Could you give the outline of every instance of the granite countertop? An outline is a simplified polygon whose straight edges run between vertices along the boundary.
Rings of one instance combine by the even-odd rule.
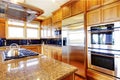
[[[11,60],[5,61],[2,60],[2,53],[0,56],[0,80],[60,80],[73,73],[78,69],[75,67],[62,62],[49,58],[48,58],[45,56],[41,54],[39,56],[35,56],[24,58]]]

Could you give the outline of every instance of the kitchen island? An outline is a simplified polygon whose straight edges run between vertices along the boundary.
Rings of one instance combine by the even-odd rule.
[[[56,60],[51,58],[49,58],[41,54],[40,54],[37,56],[33,56],[24,58],[16,59],[5,61],[3,60],[2,55],[1,53],[0,56],[0,80],[65,80],[68,76],[72,75],[71,79],[68,80],[74,80],[74,72],[78,69],[75,67],[70,65]]]

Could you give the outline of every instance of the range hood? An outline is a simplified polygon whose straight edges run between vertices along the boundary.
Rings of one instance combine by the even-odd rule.
[[[29,22],[30,22],[35,19],[35,18],[43,13],[43,12],[41,9],[42,12],[40,13],[37,11],[35,11],[31,9],[27,8],[24,6],[19,4],[15,4],[5,0],[4,0],[0,2],[0,14],[3,14],[6,18],[10,18],[14,19],[23,20]]]

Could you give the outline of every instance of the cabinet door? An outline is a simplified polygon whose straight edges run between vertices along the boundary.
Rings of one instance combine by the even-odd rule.
[[[2,51],[6,50],[6,47],[0,47],[0,51]]]
[[[53,25],[57,30],[58,28],[61,29],[62,25],[62,21],[60,21],[53,24]]]
[[[38,53],[42,54],[41,53],[41,46],[38,46]]]
[[[54,46],[52,50],[53,58],[57,60],[58,58],[57,51],[55,47]]]
[[[118,6],[118,18],[120,21],[120,3]]]
[[[63,20],[62,19],[62,9],[58,9],[56,13],[57,17],[57,21],[56,22]]]
[[[57,52],[58,56],[58,60],[61,61],[62,61],[62,50],[63,49],[59,48],[57,50],[58,54]]]
[[[102,5],[108,4],[116,1],[120,1],[118,0],[102,0]]]
[[[111,4],[103,7],[102,10],[102,16],[103,22],[108,22],[118,20],[118,10],[119,12],[118,8],[118,4],[120,3],[113,3],[115,4]]]
[[[67,18],[71,16],[71,4],[69,4],[62,7],[62,17],[63,19]]]
[[[29,49],[35,52],[38,52],[38,48],[36,47],[32,48],[34,47],[30,48]]]
[[[56,13],[57,12],[53,13],[52,18],[52,23],[55,23],[56,21]]]
[[[47,56],[48,56],[48,46],[46,45],[44,45],[43,50],[44,53],[43,54]]]
[[[23,48],[36,52],[38,52],[38,46],[21,46],[21,48]]]
[[[98,7],[101,6],[101,0],[87,0],[87,10],[90,10]]]
[[[91,25],[101,23],[101,9],[95,9],[97,10],[89,11],[87,14],[87,25]]]
[[[74,15],[78,14],[84,11],[84,7],[86,7],[84,5],[85,1],[83,0],[79,0],[74,2],[71,4],[71,14]]]
[[[57,10],[58,11],[53,12],[52,21],[53,24],[57,22],[62,20],[62,9],[61,8]]]
[[[0,22],[0,38],[5,38],[5,23]]]

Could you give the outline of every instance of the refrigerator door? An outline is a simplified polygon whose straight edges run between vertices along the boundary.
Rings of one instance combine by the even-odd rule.
[[[69,26],[73,26],[68,28],[70,29],[67,30],[69,30],[68,35],[68,42],[69,50],[68,48],[69,52],[69,63],[72,65],[76,66],[78,69],[79,70],[75,73],[81,76],[85,77],[85,44],[84,40],[85,42],[85,37],[84,28],[83,24],[73,24],[75,25],[71,25]],[[73,27],[74,26],[74,29]]]
[[[68,27],[63,27],[62,30],[62,61],[66,63],[69,63],[69,46],[67,45],[68,43]]]
[[[84,43],[85,39],[85,35],[83,23],[78,23],[76,24],[68,25],[64,27],[63,26],[62,33],[63,44],[62,47],[62,61],[70,64],[77,67],[78,69],[79,70],[75,73],[83,77],[87,77],[85,75],[85,67],[86,69],[85,64],[85,41]],[[64,46],[64,42],[66,43]]]

